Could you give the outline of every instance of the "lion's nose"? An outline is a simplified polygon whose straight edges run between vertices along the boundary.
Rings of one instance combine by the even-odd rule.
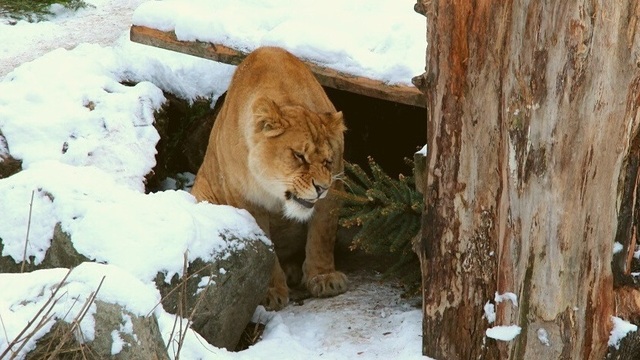
[[[320,197],[326,192],[327,188],[321,186],[317,184],[316,184],[314,180],[312,180],[312,183],[317,193],[317,196]]]

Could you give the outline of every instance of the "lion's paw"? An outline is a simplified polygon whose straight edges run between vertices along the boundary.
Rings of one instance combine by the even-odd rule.
[[[347,290],[347,277],[342,272],[337,271],[329,273],[316,275],[307,280],[307,288],[313,297],[328,297],[337,295],[343,293]]]
[[[275,311],[279,310],[283,308],[288,304],[289,298],[288,288],[284,287],[269,287],[267,293],[266,297],[262,304],[266,309],[271,311]]]

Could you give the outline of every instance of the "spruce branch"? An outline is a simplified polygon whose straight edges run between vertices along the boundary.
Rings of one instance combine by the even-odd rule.
[[[370,174],[356,164],[345,163],[344,190],[336,193],[343,203],[342,207],[339,211],[340,225],[344,227],[360,226],[359,230],[354,237],[350,249],[361,249],[368,253],[387,256],[392,253],[394,257],[394,263],[385,275],[397,275],[410,286],[410,291],[416,290],[420,283],[420,269],[417,255],[413,252],[412,240],[420,230],[420,222],[423,206],[423,197],[415,188],[415,177],[400,175],[397,180],[392,178],[369,156],[368,163]]]

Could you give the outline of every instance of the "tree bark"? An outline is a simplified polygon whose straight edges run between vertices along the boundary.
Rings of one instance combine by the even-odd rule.
[[[636,217],[634,213],[640,143],[638,134],[640,94],[639,1],[562,1],[420,0],[416,8],[427,16],[427,71],[420,80],[428,100],[427,169],[421,251],[424,292],[423,354],[439,359],[603,359],[606,353],[614,306],[614,277],[629,280],[628,256],[635,250]],[[510,342],[486,338],[485,329],[497,325],[518,325],[522,332]],[[482,309],[487,302],[494,303],[495,293],[513,292],[519,297],[517,306],[508,300],[496,303],[496,322],[489,324]],[[613,245],[616,240],[624,246],[612,268]],[[634,286],[633,281],[616,281],[615,287]],[[541,340],[540,334],[548,334],[548,344]],[[621,223],[628,231],[619,233]]]

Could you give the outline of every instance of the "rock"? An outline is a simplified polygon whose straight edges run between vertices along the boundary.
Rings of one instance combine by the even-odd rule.
[[[198,99],[191,103],[186,100],[178,98],[174,95],[164,92],[167,101],[160,111],[156,112],[154,125],[161,138],[156,146],[157,152],[156,159],[157,163],[153,171],[146,177],[147,191],[153,192],[162,189],[161,182],[167,177],[174,177],[179,173],[188,172],[196,174],[204,158],[214,120],[222,104],[223,94],[212,110],[210,99]]]
[[[14,158],[10,155],[9,150],[8,144],[0,129],[0,179],[6,178],[22,170],[21,166],[23,162]]]
[[[135,315],[118,305],[98,300],[94,302],[96,306],[95,321],[95,340],[79,342],[76,336],[77,332],[72,332],[72,325],[59,319],[46,336],[39,339],[34,350],[29,353],[25,358],[48,358],[52,355],[57,355],[53,358],[60,358],[64,353],[64,358],[111,359],[134,360],[169,359],[155,316],[144,317]]]
[[[59,267],[64,268],[72,268],[82,263],[91,260],[76,251],[69,235],[62,230],[59,222],[54,229],[54,233],[51,245],[45,255],[45,258],[42,265],[43,268],[55,268]]]
[[[156,285],[161,292],[163,308],[167,311],[191,319],[193,323],[191,327],[212,345],[230,350],[234,350],[246,326],[249,322],[256,308],[265,297],[275,258],[272,248],[260,241],[237,240],[245,245],[211,263],[197,260],[189,264],[186,282],[176,276],[167,284],[163,274],[159,274],[156,279]]]
[[[180,142],[181,151],[185,156],[187,160],[188,168],[187,170],[195,174],[197,173],[203,161],[209,141],[209,139],[214,122],[223,104],[227,94],[225,93],[219,97],[212,111],[199,119],[190,123],[186,133],[185,141]]]
[[[228,254],[221,254],[218,260],[206,263],[200,259],[188,264],[186,283],[176,276],[168,283],[163,274],[158,274],[155,281],[163,299],[162,303],[166,311],[191,319],[192,323],[191,327],[212,345],[234,350],[246,326],[249,322],[256,308],[265,297],[275,257],[272,247],[259,240],[230,238],[229,241],[239,244]],[[74,248],[69,235],[64,232],[58,223],[55,228],[51,246],[48,250],[42,263],[34,265],[32,259],[28,259],[24,268],[24,272],[50,268],[72,268],[90,259],[78,253]],[[21,260],[15,260],[8,256],[0,257],[0,273],[21,273]],[[2,241],[0,237],[0,253],[2,250]],[[207,284],[206,279],[211,279]]]
[[[114,337],[119,336],[123,343],[121,349],[115,357],[117,359],[145,360],[148,359],[169,359],[165,344],[162,338],[156,318],[152,315],[147,317],[134,315],[116,304],[112,304],[96,300],[97,310],[95,318],[96,324],[95,340],[90,344],[95,353],[110,355],[114,348]]]
[[[78,253],[74,248],[69,235],[62,231],[60,224],[55,225],[53,238],[51,244],[45,255],[44,260],[39,265],[34,265],[32,259],[27,259],[25,264],[24,271],[22,271],[22,259],[14,259],[8,256],[0,257],[0,273],[10,273],[29,272],[40,269],[57,268],[72,268],[90,259]],[[2,240],[0,237],[0,254],[2,251]]]

